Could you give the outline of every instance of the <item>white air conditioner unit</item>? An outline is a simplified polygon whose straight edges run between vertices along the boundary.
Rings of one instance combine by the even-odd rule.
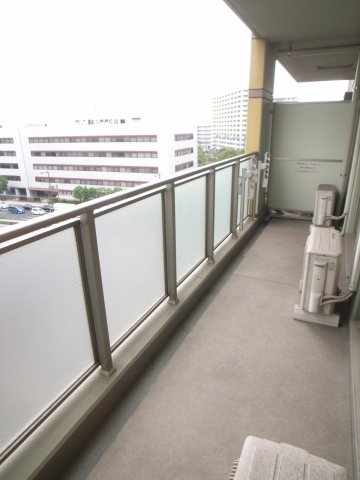
[[[318,186],[316,193],[315,206],[313,220],[314,226],[331,226],[333,220],[325,218],[332,215],[333,215],[335,201],[336,189],[337,188],[333,185],[322,184]]]
[[[323,227],[313,226],[306,245],[301,288],[301,294],[300,305],[295,305],[294,312],[294,319],[315,323],[337,327],[339,324],[339,315],[333,313],[334,303],[329,303],[322,305],[323,296],[336,295],[340,270],[342,251],[342,246],[341,233],[333,227],[327,228]]]

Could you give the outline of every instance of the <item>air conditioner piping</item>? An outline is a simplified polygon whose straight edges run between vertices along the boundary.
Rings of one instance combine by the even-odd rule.
[[[323,296],[322,300],[320,305],[324,305],[332,303],[338,303],[343,302],[347,300],[352,296],[354,292],[353,291],[349,291],[345,294],[340,296],[329,295],[327,296]]]

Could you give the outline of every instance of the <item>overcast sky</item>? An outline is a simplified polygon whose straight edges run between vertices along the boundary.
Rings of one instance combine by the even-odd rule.
[[[211,119],[212,98],[248,87],[251,33],[221,0],[183,0],[177,3],[166,0],[53,0],[2,0],[0,24],[1,60],[0,89],[0,124],[12,123],[16,124],[50,122],[60,119],[115,117],[138,115],[149,118],[159,115],[171,118],[191,117],[194,122]],[[306,92],[320,92],[325,99],[342,99],[348,82],[325,83],[317,88],[299,85],[280,67],[276,74],[275,96],[297,96],[302,100],[313,100]]]

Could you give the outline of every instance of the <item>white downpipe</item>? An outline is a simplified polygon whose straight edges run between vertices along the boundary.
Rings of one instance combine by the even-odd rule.
[[[349,180],[347,191],[346,200],[344,209],[345,219],[343,223],[342,231],[342,235],[344,235],[348,218],[347,216],[349,212],[351,200],[352,198],[355,180],[356,172],[358,165],[358,159],[360,151],[360,124],[358,124],[358,128],[357,132],[355,145]]]
[[[336,206],[336,210],[335,214],[339,216],[341,212],[347,184],[347,179],[349,167],[352,157],[355,135],[358,119],[359,111],[360,75],[360,56],[359,54],[356,71],[355,83],[352,102],[351,107],[351,116],[349,134],[346,151],[342,165],[342,171],[340,175],[339,188],[339,197]]]
[[[360,275],[360,235],[358,235],[357,238],[357,242],[356,247],[353,264],[349,285],[349,290],[353,291],[357,291]]]

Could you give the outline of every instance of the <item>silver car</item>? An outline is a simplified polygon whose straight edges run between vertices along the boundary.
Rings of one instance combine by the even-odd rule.
[[[32,215],[44,215],[45,213],[45,212],[42,208],[38,207],[33,207],[31,211],[32,213]]]

